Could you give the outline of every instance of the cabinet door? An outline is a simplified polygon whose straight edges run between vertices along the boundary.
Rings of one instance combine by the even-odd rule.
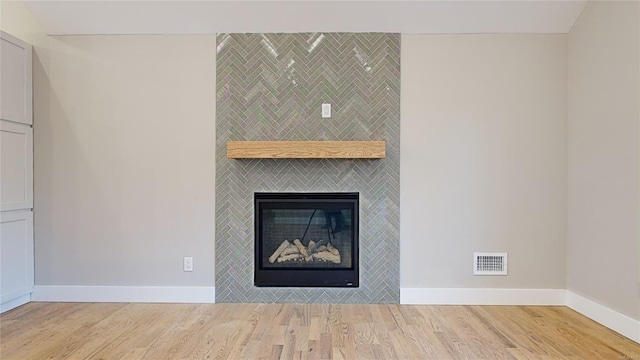
[[[33,216],[31,211],[19,211],[21,212],[0,213],[0,303],[5,303],[9,301],[32,292],[34,280],[33,225]]]
[[[32,124],[32,50],[31,46],[20,40],[3,32],[0,32],[0,119],[26,124]]]
[[[0,211],[16,210],[23,209],[31,209],[33,206],[33,134],[31,126],[0,120]]]

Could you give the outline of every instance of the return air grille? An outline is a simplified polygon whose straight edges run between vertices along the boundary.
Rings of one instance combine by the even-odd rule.
[[[507,275],[507,253],[474,253],[474,275]]]

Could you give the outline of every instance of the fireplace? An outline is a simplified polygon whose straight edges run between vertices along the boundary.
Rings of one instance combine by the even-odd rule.
[[[260,287],[359,287],[358,249],[359,219],[359,193],[254,193],[255,207],[255,260],[254,285]]]

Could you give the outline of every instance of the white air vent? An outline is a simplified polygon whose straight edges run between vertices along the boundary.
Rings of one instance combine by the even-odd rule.
[[[507,253],[474,253],[474,275],[507,275]]]

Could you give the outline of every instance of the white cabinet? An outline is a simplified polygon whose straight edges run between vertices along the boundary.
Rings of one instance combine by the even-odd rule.
[[[0,74],[2,75],[0,79],[0,119],[20,123],[32,125],[32,50],[31,46],[20,40],[8,34],[1,32],[0,37]]]
[[[10,121],[0,120],[0,211],[31,209],[33,206],[33,130],[31,126],[9,122]]]
[[[0,303],[4,304],[15,299],[29,294],[32,292],[34,280],[33,247],[33,219],[32,210],[27,211],[7,212],[0,213],[0,234],[1,238],[0,245]]]
[[[0,313],[28,302],[33,289],[34,279],[33,196],[33,140],[32,117],[32,50],[31,46],[10,35],[0,31]]]

